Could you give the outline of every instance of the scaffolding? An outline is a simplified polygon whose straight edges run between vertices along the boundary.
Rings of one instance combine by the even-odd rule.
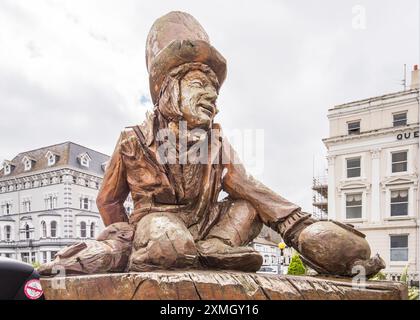
[[[313,194],[313,199],[312,203],[313,207],[313,216],[320,220],[328,220],[328,180],[327,176],[320,176],[318,177],[313,177],[313,182],[312,186]]]

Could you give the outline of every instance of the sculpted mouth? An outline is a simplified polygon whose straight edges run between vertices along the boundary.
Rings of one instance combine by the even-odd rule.
[[[213,105],[205,104],[199,104],[198,106],[201,108],[203,112],[209,116],[213,116],[215,113],[215,107],[211,106]]]

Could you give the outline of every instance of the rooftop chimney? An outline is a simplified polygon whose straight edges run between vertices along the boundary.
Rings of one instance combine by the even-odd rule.
[[[414,68],[411,74],[411,84],[410,89],[420,88],[420,76],[419,72],[418,65],[414,65]]]

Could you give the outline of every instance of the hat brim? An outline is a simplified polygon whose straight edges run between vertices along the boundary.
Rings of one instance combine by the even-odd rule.
[[[226,78],[227,70],[227,66],[225,58],[212,46],[208,42],[200,40],[174,40],[159,53],[151,63],[149,76],[150,90],[153,103],[156,104],[158,100],[161,86],[167,75],[172,69],[186,63],[196,62],[200,62],[209,66],[215,73],[221,86]]]

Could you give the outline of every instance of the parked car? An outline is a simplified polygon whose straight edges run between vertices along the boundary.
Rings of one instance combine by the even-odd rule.
[[[31,265],[12,259],[0,257],[0,300],[44,300],[44,296],[38,273]]]

